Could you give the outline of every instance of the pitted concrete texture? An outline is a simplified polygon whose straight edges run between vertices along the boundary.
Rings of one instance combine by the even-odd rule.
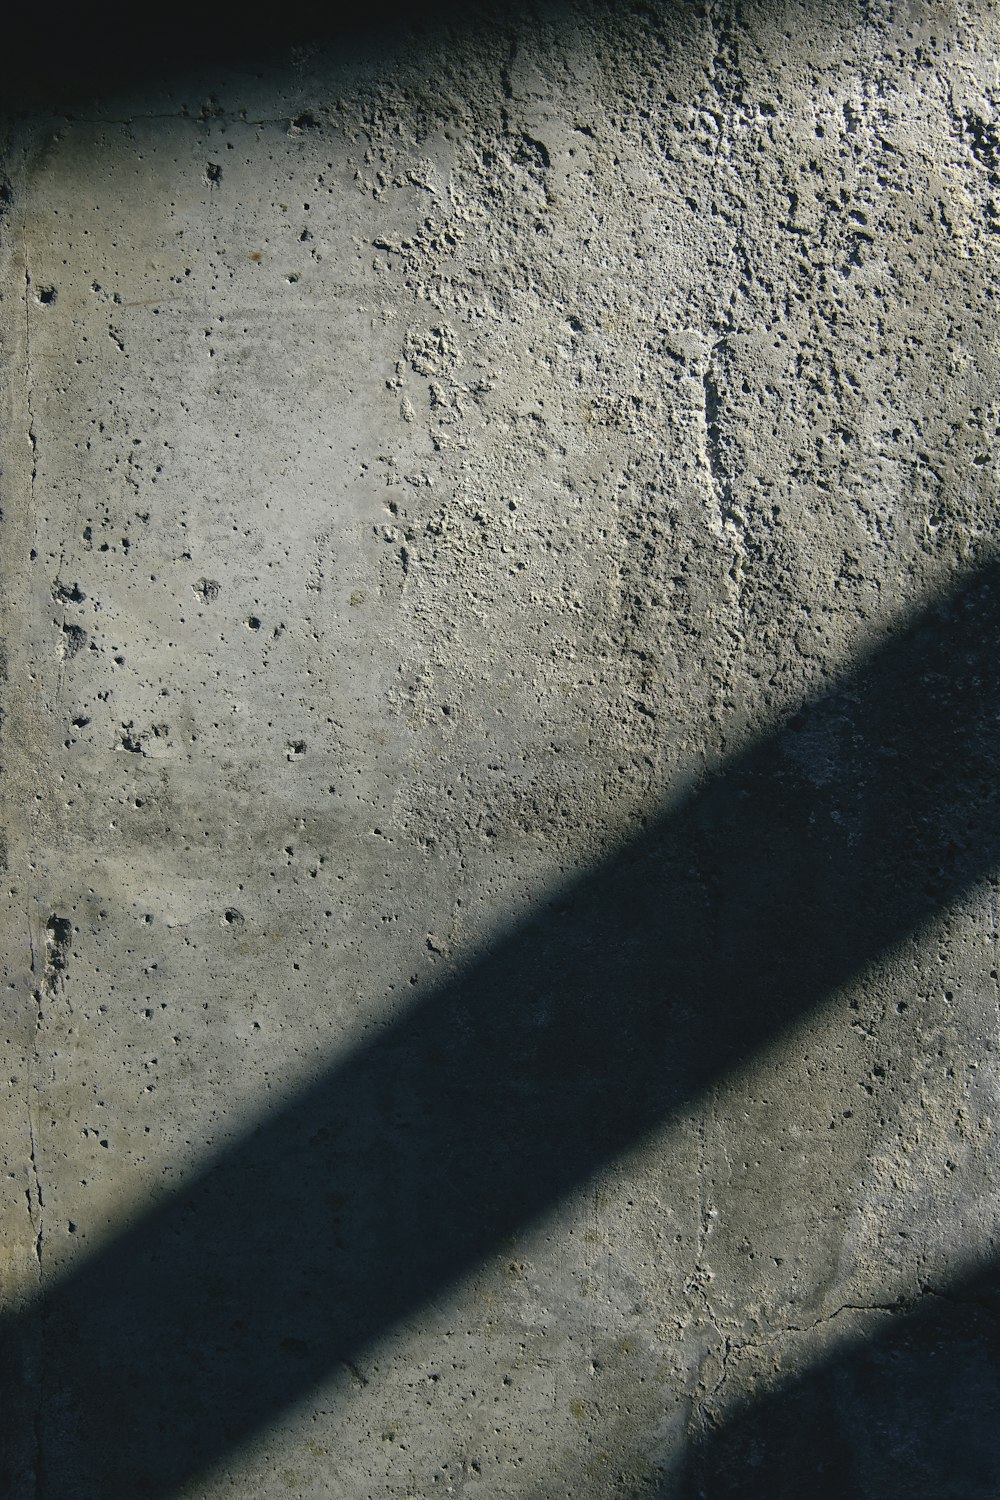
[[[5,127],[2,218],[5,929],[2,1494],[12,1500],[220,1500],[224,1496],[350,1500],[501,1500],[994,1499],[1000,1486],[996,1081],[1000,584],[997,519],[1000,17],[991,3],[581,3],[435,12],[315,40],[292,32],[260,57],[90,73],[30,95]]]

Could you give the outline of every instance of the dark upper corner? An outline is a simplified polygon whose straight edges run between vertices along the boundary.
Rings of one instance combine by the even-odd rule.
[[[539,7],[497,0],[375,0],[369,5],[313,1],[291,7],[259,0],[222,0],[202,6],[183,0],[178,4],[138,7],[126,0],[110,0],[90,7],[73,0],[57,0],[43,11],[23,6],[5,21],[6,57],[18,63],[6,71],[4,114],[15,117],[37,113],[79,112],[97,100],[126,96],[133,99],[145,89],[160,95],[222,69],[261,75],[268,67],[295,67],[324,52],[384,46],[391,51],[433,29],[459,24],[468,27],[538,12]],[[552,11],[552,0],[540,7]]]

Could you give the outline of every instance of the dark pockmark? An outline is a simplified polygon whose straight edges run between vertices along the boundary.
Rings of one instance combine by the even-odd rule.
[[[81,627],[75,624],[63,622],[61,626],[62,637],[61,648],[61,655],[67,659],[72,658],[87,646],[88,640],[87,632]]]
[[[45,959],[41,989],[44,994],[51,996],[65,979],[72,933],[72,924],[69,919],[54,913],[47,920],[45,932]]]
[[[60,602],[78,604],[84,602],[86,597],[77,583],[69,585],[57,578],[53,584],[52,593],[53,598]]]
[[[135,731],[134,721],[130,721],[126,724],[123,724],[120,742],[122,748],[130,753],[144,755],[145,751],[141,739]]]

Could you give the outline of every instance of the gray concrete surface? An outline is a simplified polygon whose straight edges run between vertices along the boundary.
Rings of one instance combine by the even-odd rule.
[[[736,1496],[995,1499],[1000,1483],[997,1228],[998,579],[997,574],[999,15],[990,3],[578,4],[443,13],[310,43],[292,31],[264,57],[87,73],[22,102],[5,124],[2,239],[5,930],[2,1494],[16,1500],[251,1496],[635,1500]]]

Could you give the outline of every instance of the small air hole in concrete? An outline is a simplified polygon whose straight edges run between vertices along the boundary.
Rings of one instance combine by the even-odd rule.
[[[86,596],[76,583],[68,585],[58,578],[53,585],[52,592],[53,598],[61,602],[78,604],[85,601]]]

